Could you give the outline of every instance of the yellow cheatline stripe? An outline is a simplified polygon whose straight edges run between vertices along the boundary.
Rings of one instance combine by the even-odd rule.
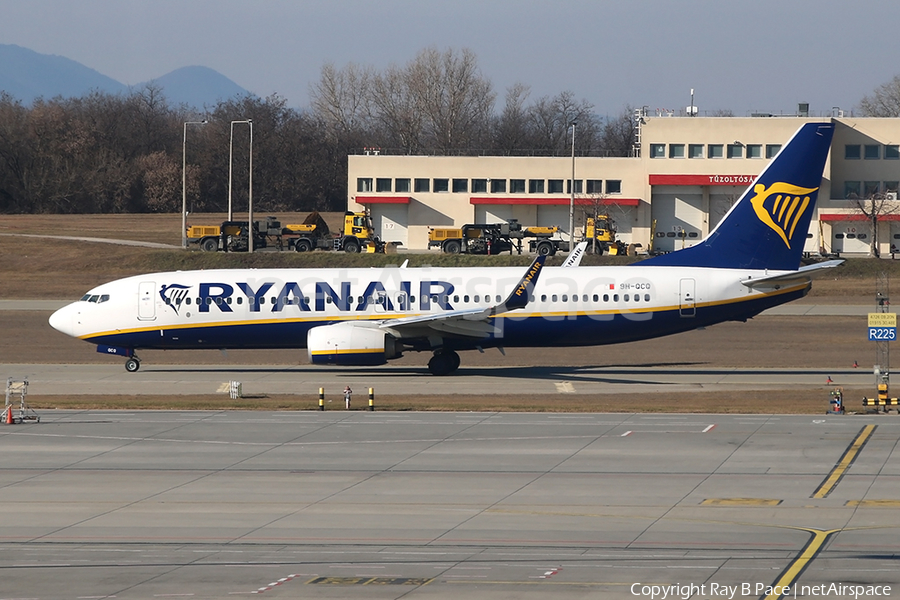
[[[886,508],[895,508],[900,507],[900,500],[853,500],[845,503],[845,506],[854,507],[877,508],[883,507]]]
[[[806,567],[822,548],[831,535],[832,535],[842,530],[838,529],[824,531],[820,530],[801,528],[797,528],[812,534],[810,539],[802,550],[800,554],[785,570],[776,582],[772,586],[773,589],[783,590],[785,586],[793,586],[794,581],[796,580]],[[784,593],[773,593],[765,597],[765,600],[777,600],[785,596]]]
[[[153,331],[174,331],[186,329],[198,329],[252,325],[262,325],[327,321],[379,321],[387,319],[422,316],[427,313],[382,313],[358,315],[347,314],[335,315],[318,315],[305,318],[273,318],[244,320],[184,323],[102,331],[79,336],[81,340],[89,341],[93,338],[104,336],[112,336]],[[589,311],[577,311],[531,312],[513,311],[496,316],[501,317],[509,316],[518,319],[535,318],[613,315],[622,314],[626,315],[674,311],[682,309],[680,305],[672,305],[621,310],[617,309]],[[781,295],[802,289],[807,283],[750,297],[733,298],[712,302],[698,302],[693,305],[698,308],[728,305],[757,300],[761,297]],[[440,312],[433,315],[439,316]]]
[[[703,500],[700,504],[710,506],[776,506],[782,503],[782,499],[748,498],[711,498]]]
[[[875,430],[877,426],[871,424],[864,427],[856,437],[844,454],[838,463],[811,497],[814,498],[825,498],[839,482],[862,448]]]

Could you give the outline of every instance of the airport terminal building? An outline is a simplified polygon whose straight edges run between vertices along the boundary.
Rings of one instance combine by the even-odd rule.
[[[685,117],[644,115],[641,119],[633,157],[575,157],[573,169],[572,157],[496,156],[390,156],[373,148],[348,158],[348,210],[370,209],[378,235],[412,250],[427,248],[429,227],[458,227],[467,223],[494,223],[516,218],[523,226],[559,226],[567,240],[573,178],[575,195],[575,235],[580,236],[586,215],[606,213],[616,221],[619,239],[647,250],[670,251],[695,244],[711,230],[764,167],[803,123],[825,119],[804,117]],[[805,250],[814,253],[868,253],[873,233],[871,223],[859,208],[860,199],[887,198],[880,211],[877,236],[882,255],[900,247],[900,201],[896,201],[900,178],[900,119],[834,117],[835,132]]]

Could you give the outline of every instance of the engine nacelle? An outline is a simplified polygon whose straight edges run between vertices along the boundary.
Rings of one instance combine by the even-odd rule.
[[[385,364],[388,359],[400,356],[394,338],[388,335],[374,323],[356,322],[345,322],[336,324],[315,327],[309,330],[307,338],[307,347],[311,364],[326,364],[352,366],[375,365]]]

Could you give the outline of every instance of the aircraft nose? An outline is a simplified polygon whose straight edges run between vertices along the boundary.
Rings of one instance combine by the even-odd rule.
[[[64,334],[74,337],[76,337],[74,329],[74,307],[70,304],[56,311],[50,316],[49,321],[50,326]]]

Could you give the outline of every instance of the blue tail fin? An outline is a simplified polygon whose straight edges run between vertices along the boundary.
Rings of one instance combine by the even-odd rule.
[[[722,220],[706,238],[695,246],[645,260],[639,265],[683,266],[783,270],[796,270],[799,266],[831,142],[834,126],[828,122],[804,124],[744,193]]]

